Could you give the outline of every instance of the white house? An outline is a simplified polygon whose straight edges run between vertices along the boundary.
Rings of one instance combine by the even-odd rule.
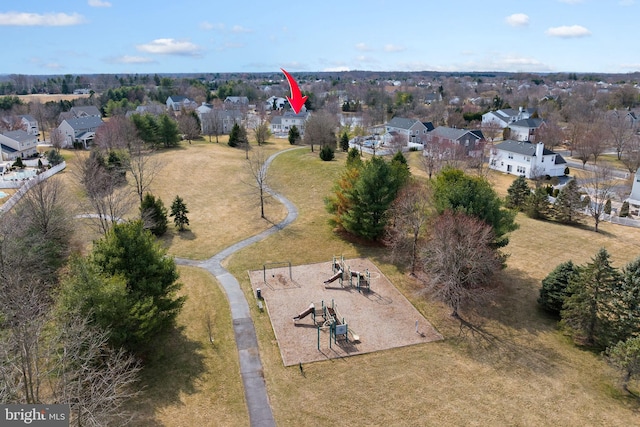
[[[100,117],[89,116],[91,117],[86,117],[71,119],[66,119],[57,127],[64,137],[64,147],[70,147],[75,145],[73,144],[82,144],[83,148],[88,148],[95,136],[95,130],[104,123]]]
[[[630,196],[626,200],[630,205],[640,206],[640,167],[635,174],[631,192]]]
[[[270,96],[265,102],[265,110],[282,110],[288,103],[287,99],[282,97]]]
[[[511,123],[507,126],[510,130],[510,134],[509,138],[513,140],[522,141],[526,141],[535,142],[535,134],[540,127],[544,125],[544,121],[539,118],[529,118],[525,119],[522,119]]]
[[[39,126],[37,121],[33,116],[29,115],[22,115],[18,117],[20,117],[23,127],[26,131],[29,134],[38,136],[39,134]]]
[[[535,109],[526,109],[521,106],[518,110],[512,109],[502,109],[488,112],[482,115],[482,126],[485,127],[491,126],[491,123],[496,124],[502,128],[506,128],[510,124],[519,120],[530,118],[536,111]]]
[[[17,130],[13,131],[10,131],[0,134],[0,139],[1,159],[7,161],[13,161],[19,157],[26,158],[34,156],[37,154],[37,135],[30,134],[23,130]]]
[[[271,118],[270,125],[272,134],[282,137],[287,135],[290,129],[295,125],[300,132],[300,136],[304,134],[304,130],[305,124],[311,114],[307,112],[301,112],[296,114],[291,111],[286,111],[282,116],[275,116]]]
[[[566,163],[562,156],[552,151],[545,148],[543,142],[533,143],[522,141],[507,140],[495,146],[494,146],[490,154],[489,167],[495,170],[515,175],[522,175],[529,179],[546,175],[553,176],[563,176],[565,171]]]

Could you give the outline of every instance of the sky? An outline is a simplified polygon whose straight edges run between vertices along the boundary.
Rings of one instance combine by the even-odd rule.
[[[372,71],[470,71],[625,73],[640,71],[640,48],[636,31],[640,14],[640,0],[343,0],[303,1],[163,0],[23,0],[2,2],[0,6],[0,39],[4,40],[0,74],[73,74],[277,72],[282,68],[290,72],[363,70]]]

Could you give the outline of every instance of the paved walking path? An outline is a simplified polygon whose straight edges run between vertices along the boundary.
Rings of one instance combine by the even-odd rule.
[[[266,191],[278,200],[286,207],[288,214],[284,220],[261,233],[234,244],[205,261],[197,261],[175,257],[176,264],[205,268],[220,282],[229,300],[237,348],[239,355],[240,367],[250,419],[251,426],[262,427],[276,427],[266,388],[255,330],[251,317],[248,303],[237,279],[222,266],[222,261],[237,251],[262,240],[291,224],[298,217],[298,211],[294,204],[284,197],[266,187]],[[268,168],[275,157],[284,152],[292,149],[288,149],[277,153],[269,157],[263,167]]]

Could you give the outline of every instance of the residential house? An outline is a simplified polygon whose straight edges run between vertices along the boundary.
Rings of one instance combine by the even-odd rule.
[[[534,143],[523,141],[506,140],[494,146],[490,154],[489,167],[495,170],[515,175],[522,175],[529,179],[547,175],[552,176],[563,176],[566,166],[566,162],[562,156],[552,151],[545,148],[543,142]]]
[[[640,169],[639,167],[635,174],[631,192],[630,196],[625,200],[631,205],[640,206]]]
[[[204,103],[196,109],[200,121],[202,133],[206,135],[213,134],[229,134],[235,123],[241,125],[243,118],[243,114],[238,110],[232,110],[214,109],[212,105]],[[215,127],[217,123],[217,128]]]
[[[434,149],[439,153],[443,153],[449,151],[463,152],[465,156],[480,157],[484,149],[485,138],[481,130],[474,130],[462,129],[440,126],[427,133],[425,141],[425,145],[424,156],[431,155]]]
[[[244,96],[227,96],[223,102],[226,107],[236,108],[247,107],[249,103],[249,101],[248,97]]]
[[[38,123],[36,119],[30,115],[22,115],[18,117],[20,118],[24,129],[28,134],[32,135],[39,136],[39,127]]]
[[[65,119],[58,127],[64,138],[64,147],[82,146],[83,148],[87,149],[95,137],[95,131],[104,123],[100,117],[92,117],[86,117],[70,119]]]
[[[265,102],[265,109],[266,111],[273,110],[281,110],[288,104],[288,100],[285,98],[281,97],[271,96]]]
[[[271,117],[270,127],[273,135],[281,137],[288,135],[289,130],[294,126],[296,126],[302,136],[304,133],[305,124],[311,114],[307,112],[301,112],[296,114],[291,111],[286,111],[283,115]]]
[[[521,106],[518,110],[512,109],[502,109],[488,112],[482,115],[482,126],[485,127],[491,126],[491,123],[497,124],[500,128],[506,128],[510,124],[519,120],[531,118],[530,117],[536,113],[536,109],[526,109]]]
[[[75,118],[90,117],[102,117],[100,111],[97,107],[92,105],[84,106],[73,107],[69,110]]]
[[[0,134],[0,139],[1,159],[7,161],[12,161],[17,159],[18,157],[25,158],[31,157],[37,155],[37,135],[31,134],[23,130],[14,130]]]
[[[526,119],[522,119],[511,123],[507,126],[510,130],[510,134],[509,139],[520,141],[524,141],[535,142],[535,134],[538,129],[544,125],[544,121],[539,118],[528,118]]]
[[[197,103],[189,98],[182,96],[169,96],[166,101],[166,105],[168,110],[176,112],[180,112],[183,108],[186,109],[193,109],[197,108]]]
[[[426,140],[426,136],[429,129],[428,125],[416,119],[403,118],[399,117],[395,117],[385,124],[385,130],[388,135],[385,139],[385,143],[390,143],[396,136],[400,136],[407,145],[410,143],[423,144]],[[434,128],[431,123],[431,128]]]
[[[131,115],[136,114],[144,115],[145,114],[150,114],[154,116],[158,116],[165,113],[166,109],[164,105],[159,103],[154,103],[150,104],[141,105],[137,106],[135,110],[131,110],[126,112],[125,117],[130,118]]]

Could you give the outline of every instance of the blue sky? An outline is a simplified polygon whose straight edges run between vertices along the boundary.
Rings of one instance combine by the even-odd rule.
[[[624,73],[640,70],[640,49],[637,36],[640,0],[437,0],[329,0],[310,2],[293,1],[289,2],[209,0],[152,1],[144,0],[22,0],[0,5],[0,39],[4,40],[1,74],[185,73],[200,72],[277,72],[282,67],[291,72],[303,71],[369,70],[376,71],[477,71],[590,72]]]

